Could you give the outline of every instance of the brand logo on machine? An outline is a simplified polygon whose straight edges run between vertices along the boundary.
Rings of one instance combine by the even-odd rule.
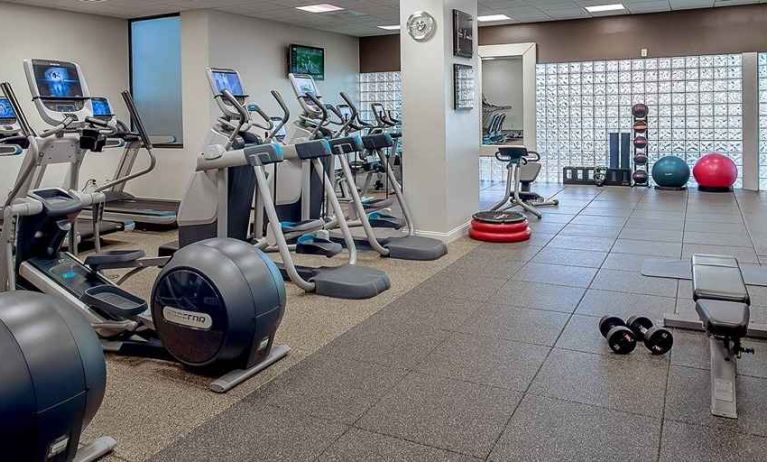
[[[210,315],[204,313],[194,312],[179,309],[165,306],[163,309],[163,316],[166,321],[183,326],[201,329],[210,329],[213,323]]]

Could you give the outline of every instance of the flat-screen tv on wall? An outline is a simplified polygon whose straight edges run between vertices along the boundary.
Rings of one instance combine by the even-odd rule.
[[[324,63],[324,49],[315,47],[305,46],[292,44],[289,48],[289,73],[298,74],[306,74],[310,75],[317,80],[324,80]]]

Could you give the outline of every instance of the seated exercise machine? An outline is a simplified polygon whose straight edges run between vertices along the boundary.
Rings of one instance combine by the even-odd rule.
[[[92,190],[104,193],[106,199],[100,210],[101,215],[100,219],[120,221],[132,221],[136,223],[159,225],[175,225],[179,201],[137,197],[125,191],[125,186],[128,182],[152,172],[156,165],[156,158],[151,148],[145,147],[140,137],[124,137],[124,149],[113,179],[102,185],[97,184],[92,180],[93,186]],[[99,97],[92,97],[91,101],[94,112],[94,117],[103,121],[119,133],[129,133],[130,129],[125,123],[117,119],[107,98]],[[143,147],[149,158],[149,163],[143,170],[132,172],[139,152]]]
[[[27,138],[21,134],[21,130],[16,113],[7,97],[0,97],[0,155],[24,155],[21,169],[22,173],[30,169],[34,170],[29,177],[29,181],[25,183],[15,182],[20,188],[10,190],[5,203],[9,203],[18,197],[23,197],[29,190],[38,188],[48,166],[56,163],[54,159],[35,156],[28,151],[29,145]],[[84,217],[77,219],[76,226],[75,243],[92,240],[98,249],[100,245],[100,236],[134,229],[134,223],[129,220],[119,220],[99,221]],[[68,180],[68,187],[74,189],[78,187],[79,175],[79,168],[83,159],[80,159]],[[104,144],[102,148],[120,145],[121,140],[114,138]],[[73,252],[77,255],[77,245],[72,245]],[[0,227],[3,221],[0,217]]]
[[[0,382],[0,445],[3,449],[4,460],[31,462],[92,462],[113,451],[117,442],[110,437],[101,437],[81,447],[80,442],[82,433],[95,416],[103,400],[106,386],[106,365],[99,341],[85,320],[60,301],[50,296],[24,290],[0,294],[0,349],[3,355],[3,378]]]
[[[278,125],[255,104],[248,102],[238,73],[230,69],[208,69],[208,77],[215,100],[223,114],[209,132],[203,153],[198,159],[195,175],[187,190],[179,212],[179,245],[182,249],[191,243],[216,236],[240,239],[268,252],[279,252],[282,262],[277,265],[286,277],[305,291],[338,298],[357,299],[376,296],[390,287],[390,281],[384,272],[356,264],[357,251],[325,167],[327,160],[331,155],[330,144],[324,140],[309,141],[283,145],[271,143],[273,137],[289,119],[289,110],[277,91],[271,93],[285,113]],[[310,267],[295,264],[291,251],[332,257],[343,251],[342,246],[326,238],[324,229],[325,223],[317,213],[327,200],[339,218],[339,225],[348,253],[347,263],[339,266]],[[251,112],[257,113],[263,121],[263,126],[251,120]],[[255,202],[255,218],[251,233],[249,227],[252,207]],[[265,138],[254,132],[255,127],[270,133]]]
[[[74,222],[83,208],[103,202],[103,193],[85,193],[57,188],[40,188],[15,199],[2,210],[6,219],[0,238],[0,291],[27,289],[55,296],[88,321],[101,339],[104,350],[112,353],[176,361],[199,373],[221,376],[209,385],[214,392],[226,392],[288,354],[287,346],[272,346],[285,309],[284,281],[270,259],[256,248],[234,239],[211,239],[188,246],[169,258],[145,258],[143,251],[124,250],[95,254],[81,261],[61,247],[68,234],[71,242]],[[38,135],[28,123],[9,84],[2,84],[2,90],[14,107],[32,156],[51,159],[74,169],[85,154],[105,143],[106,139],[100,131],[105,125],[101,120],[93,118],[89,91],[81,70],[76,63],[28,59],[24,62],[30,87],[37,96],[36,107],[46,121],[55,121],[54,127]],[[146,301],[120,288],[118,284],[146,268],[155,266],[163,268],[154,283],[150,300]],[[123,92],[122,96],[145,146],[152,147],[129,92]],[[101,272],[110,269],[131,269],[116,285]],[[27,183],[34,169],[27,169],[20,175],[16,189]]]
[[[336,175],[336,160],[342,168],[338,174],[350,198],[351,210],[349,226],[361,226],[364,231],[364,237],[354,238],[354,244],[362,248],[371,249],[386,257],[410,260],[436,260],[447,254],[447,246],[440,240],[416,235],[411,213],[400,185],[383,150],[394,146],[393,138],[387,132],[361,136],[354,134],[359,112],[347,94],[341,93],[348,114],[329,104],[324,104],[312,77],[305,75],[291,75],[294,91],[303,110],[301,121],[311,121],[304,128],[315,127],[314,133],[309,132],[308,137],[313,139],[320,133],[328,133],[328,139],[333,155],[326,170],[332,174]],[[402,210],[403,220],[383,211],[394,203],[394,199],[363,200],[358,193],[348,156],[363,150],[375,154],[379,159],[394,190],[394,197]],[[375,228],[401,229],[407,225],[407,234],[385,237],[376,237]],[[324,228],[331,230],[337,228],[341,220],[346,218],[341,211],[334,210],[334,214],[329,216]],[[332,124],[340,126],[335,132],[328,127]],[[334,123],[329,116],[332,112],[338,120]],[[342,241],[336,236],[336,241]]]
[[[534,192],[530,191],[530,186],[537,178],[541,170],[540,157],[538,153],[528,150],[523,146],[508,145],[499,147],[495,155],[497,160],[506,163],[507,172],[506,189],[503,199],[492,207],[490,211],[504,211],[518,206],[540,219],[543,215],[537,208],[544,206],[557,206],[559,203],[558,199],[547,199]]]
[[[692,256],[692,276],[693,298],[696,303],[696,310],[702,322],[710,343],[711,403],[711,414],[722,417],[737,418],[736,388],[737,360],[743,353],[753,353],[752,349],[744,348],[740,341],[747,335],[750,316],[750,299],[737,258],[725,256],[696,254]]]

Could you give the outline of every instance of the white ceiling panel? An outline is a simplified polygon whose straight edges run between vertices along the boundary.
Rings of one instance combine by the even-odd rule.
[[[390,33],[375,27],[379,25],[391,25],[399,23],[399,0],[109,0],[97,1],[75,0],[4,0],[10,2],[87,13],[126,18],[132,18],[174,13],[194,9],[208,8],[236,14],[272,20],[323,30],[343,33],[356,36],[379,35]],[[767,3],[767,0],[478,0],[480,14],[506,14],[511,20],[485,24],[496,24],[566,20],[618,14],[640,14],[687,9],[761,3]],[[342,7],[342,11],[314,14],[298,10],[294,7],[319,3],[329,3]],[[586,11],[584,6],[622,2],[627,8],[623,11],[593,14]]]

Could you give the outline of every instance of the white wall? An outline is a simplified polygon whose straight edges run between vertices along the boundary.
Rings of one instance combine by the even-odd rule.
[[[221,67],[237,69],[241,74],[245,90],[250,96],[250,101],[258,103],[268,114],[282,115],[270,92],[275,89],[279,91],[290,107],[292,121],[301,113],[287,77],[287,50],[289,44],[295,43],[325,48],[326,57],[325,68],[325,81],[317,82],[326,102],[337,102],[339,91],[344,91],[352,97],[357,97],[357,77],[359,72],[358,39],[354,37],[293,26],[286,24],[209,10],[198,10],[182,13],[182,68],[184,84],[184,149],[163,149],[157,151],[158,167],[155,174],[132,183],[131,191],[152,191],[155,197],[181,199],[208,130],[220,114],[213,101],[205,73],[206,67]]]
[[[76,61],[82,68],[92,95],[108,96],[120,117],[126,117],[120,92],[128,88],[128,24],[123,20],[47,9],[0,2],[0,29],[13,34],[0,49],[0,81],[7,81],[11,83],[30,121],[36,129],[43,129],[47,127],[38,114],[32,102],[22,63],[24,59],[35,58]],[[116,151],[109,151],[86,159],[81,175],[83,182],[92,177],[102,181],[112,176],[120,154]],[[0,198],[4,199],[16,178],[21,162],[20,157],[10,158],[0,158]],[[48,185],[62,185],[64,181],[64,169],[50,169],[44,182]]]
[[[503,128],[505,130],[522,130],[524,126],[523,113],[524,101],[523,94],[523,66],[522,57],[514,58],[482,60],[482,92],[489,103],[500,106],[511,106],[510,110],[506,112],[507,116]]]

